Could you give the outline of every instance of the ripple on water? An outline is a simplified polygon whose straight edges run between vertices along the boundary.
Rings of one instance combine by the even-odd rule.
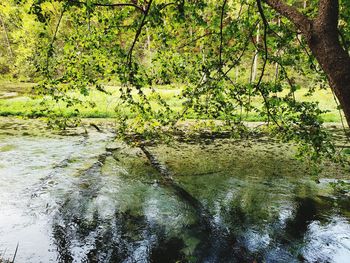
[[[52,215],[60,207],[59,196],[64,196],[70,188],[72,183],[71,177],[86,166],[87,162],[94,162],[99,154],[104,152],[104,142],[110,135],[93,134],[88,140],[81,136],[72,136],[63,138],[58,136],[49,137],[1,135],[0,140],[0,185],[0,252],[6,249],[8,255],[15,250],[18,241],[19,247],[16,262],[56,262],[57,254],[56,248],[52,241],[50,220]],[[79,164],[68,166],[59,166],[63,161],[73,157],[77,159]]]
[[[307,232],[304,239],[305,239],[306,246],[302,249],[304,257],[311,262],[347,262],[350,258],[350,226],[348,221],[343,218],[337,217],[332,217],[328,223],[324,224],[318,221],[314,221],[309,224]]]
[[[106,144],[111,135],[91,132],[89,137],[77,136],[62,137],[0,136],[0,172],[0,250],[14,250],[19,241],[18,262],[163,262],[254,262],[331,262],[344,263],[350,256],[350,229],[349,220],[346,216],[346,208],[327,187],[328,181],[319,185],[304,176],[300,176],[301,170],[289,163],[293,168],[286,168],[282,154],[276,154],[273,164],[265,164],[268,160],[245,149],[244,156],[253,161],[249,163],[230,159],[242,154],[241,149],[231,145],[215,150],[215,156],[204,146],[198,148],[194,145],[180,149],[181,155],[166,146],[151,149],[172,169],[177,185],[203,205],[210,217],[212,233],[208,233],[193,204],[180,197],[171,185],[163,182],[160,176],[138,149],[128,149],[124,144],[109,144],[108,151],[113,153],[105,154]],[[291,177],[286,171],[294,171]]]

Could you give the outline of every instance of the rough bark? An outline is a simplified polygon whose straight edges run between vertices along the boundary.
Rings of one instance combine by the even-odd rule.
[[[283,16],[287,18],[293,23],[294,23],[297,28],[304,34],[305,34],[310,31],[311,22],[312,22],[310,19],[298,11],[296,8],[289,5],[285,3],[281,0],[262,0],[266,3],[272,8],[282,15]]]
[[[343,48],[339,40],[338,28],[339,12],[339,0],[319,0],[318,14],[316,18],[310,19],[298,11],[296,8],[284,3],[282,0],[264,0],[265,3],[291,21],[307,40],[308,46],[322,68],[328,79],[331,88],[337,97],[344,112],[348,124],[350,127],[350,57],[346,50]]]

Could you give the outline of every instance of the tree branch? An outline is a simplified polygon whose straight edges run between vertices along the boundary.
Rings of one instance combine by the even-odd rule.
[[[56,26],[55,29],[53,36],[47,51],[46,58],[46,67],[45,72],[46,70],[46,75],[49,76],[49,62],[50,58],[53,54],[54,50],[54,43],[56,39],[59,28],[60,25],[64,14],[66,11],[66,9],[64,7],[62,10]]]
[[[91,3],[92,6],[112,7],[133,7],[139,10],[143,13],[146,11],[141,7],[135,4],[131,3],[115,3],[111,4],[99,3]],[[76,4],[82,5],[86,5],[86,2],[77,1],[73,0],[72,2]]]
[[[306,35],[309,33],[312,21],[306,16],[304,15],[295,8],[285,3],[281,0],[263,0],[265,3],[282,15],[289,19],[302,33]],[[322,1],[330,1],[328,0],[319,0]]]
[[[223,66],[222,59],[223,43],[223,22],[224,16],[225,6],[227,2],[227,0],[224,0],[221,11],[220,28],[220,41],[219,58],[219,66],[221,70]]]
[[[144,15],[140,25],[135,35],[135,37],[131,46],[128,53],[128,63],[129,67],[131,66],[132,58],[132,56],[133,50],[140,34],[141,34],[143,26],[144,26],[147,17],[153,0],[149,0],[146,10],[144,10]]]
[[[270,106],[267,95],[265,93],[261,88],[260,86],[265,73],[266,66],[268,58],[267,36],[267,31],[269,27],[269,25],[266,18],[261,4],[261,0],[257,0],[257,4],[259,13],[262,19],[264,27],[264,39],[263,37],[264,45],[264,60],[260,76],[258,81],[255,87],[260,93],[262,95],[267,112],[268,116],[268,118],[271,118],[275,124],[279,127],[281,127],[280,126],[274,115],[270,111]]]
[[[260,85],[265,72],[268,56],[267,37],[267,30],[269,26],[262,8],[261,4],[261,0],[257,0],[258,10],[263,22],[264,28],[264,39],[263,37],[264,45],[264,61],[261,74],[257,83],[256,86],[259,87]]]
[[[178,50],[188,46],[193,43],[197,42],[197,41],[202,39],[208,36],[213,35],[217,35],[220,33],[214,32],[209,32],[207,33],[206,33],[197,37],[194,39],[176,48],[178,49]]]

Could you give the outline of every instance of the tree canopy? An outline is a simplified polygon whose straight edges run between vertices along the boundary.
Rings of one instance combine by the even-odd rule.
[[[252,112],[271,125],[273,131],[287,141],[293,139],[306,142],[318,151],[332,152],[332,147],[326,143],[327,133],[322,127],[323,120],[320,116],[324,111],[318,107],[317,101],[301,101],[296,98],[295,92],[300,89],[307,89],[310,95],[317,89],[331,89],[349,121],[350,91],[350,61],[348,49],[350,37],[350,2],[343,0],[338,1],[324,0],[317,1],[297,0],[229,0],[217,1],[207,0],[177,1],[155,0],[142,1],[90,0],[56,0],[5,0],[0,5],[0,13],[2,28],[2,39],[0,71],[18,78],[33,80],[41,84],[35,87],[37,93],[64,102],[68,108],[84,103],[88,107],[95,106],[76,98],[73,90],[87,96],[93,88],[106,93],[105,86],[111,83],[116,84],[120,96],[116,106],[124,130],[153,130],[164,125],[172,125],[182,119],[194,119],[218,120],[231,129],[243,128],[247,115]],[[183,106],[175,108],[164,100],[154,88],[160,85],[181,85],[182,91],[179,96]]]

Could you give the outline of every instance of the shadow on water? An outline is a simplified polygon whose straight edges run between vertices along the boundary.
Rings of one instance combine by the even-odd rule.
[[[285,189],[277,189],[270,177],[261,182],[247,182],[241,179],[220,176],[215,179],[217,184],[213,184],[203,175],[201,180],[207,181],[209,189],[203,186],[192,193],[188,190],[195,186],[198,178],[179,183],[168,179],[162,182],[162,176],[158,169],[152,169],[139,152],[133,157],[128,156],[123,159],[123,154],[103,155],[100,160],[80,175],[76,188],[66,198],[54,219],[53,228],[53,236],[59,255],[59,262],[230,262],[308,262],[308,258],[316,257],[312,246],[324,245],[322,239],[318,244],[313,244],[306,250],[306,240],[318,236],[310,231],[310,225],[320,222],[320,229],[333,221],[332,215],[342,210],[336,200],[318,197],[317,192],[313,187],[299,183],[288,185],[290,192],[286,196]],[[316,256],[317,262],[329,262],[328,256],[321,254]],[[331,239],[327,241],[336,244],[339,240]],[[146,176],[135,175],[147,171]],[[342,227],[348,228],[348,223]],[[132,170],[133,175],[127,171]]]
[[[113,191],[113,199],[109,199],[113,206],[108,216],[103,216],[100,208],[94,204],[101,196],[106,183],[101,171],[107,158],[105,154],[99,161],[81,174],[75,189],[68,195],[60,208],[53,221],[53,236],[57,249],[59,262],[160,262],[240,262],[249,258],[246,249],[237,246],[237,241],[232,235],[219,225],[215,223],[211,215],[201,203],[179,185],[160,184],[156,186],[146,183],[142,183],[142,187],[135,193],[139,195],[139,191],[144,191],[138,201],[140,207],[134,211],[129,209],[123,210],[117,205],[121,196],[119,191],[125,191],[117,186]],[[167,225],[173,222],[162,221],[162,215],[158,215],[159,210],[151,210],[151,215],[147,210],[147,202],[152,201],[157,201],[158,196],[153,192],[160,192],[161,196],[168,195],[165,205],[172,206],[171,202],[175,202],[180,207],[180,211],[164,211],[175,215],[168,215],[167,220],[174,220],[173,225],[181,226],[176,232]],[[122,183],[132,188],[140,187],[139,183],[124,178]],[[187,218],[178,219],[178,213],[187,213]],[[133,198],[134,192],[130,191],[128,198]],[[181,211],[181,208],[188,211]]]
[[[54,224],[54,236],[59,254],[58,262],[71,262],[76,259],[80,262],[180,262],[185,261],[185,254],[181,251],[185,246],[182,238],[172,237],[168,238],[162,226],[154,225],[150,226],[144,216],[135,216],[127,211],[122,213],[116,212],[113,218],[106,220],[101,220],[96,212],[92,223],[66,215],[60,216],[68,216],[59,224]],[[78,246],[81,251],[74,251],[74,246]]]
[[[313,220],[321,220],[320,211],[322,211],[315,200],[309,197],[300,198],[299,197],[295,199],[296,205],[296,209],[292,218],[288,219],[286,224],[285,231],[286,235],[293,239],[299,239],[299,240],[303,238],[308,228],[308,226]]]
[[[114,212],[106,217],[101,216],[97,207],[90,206],[98,196],[100,191],[103,186],[101,169],[105,160],[106,156],[102,156],[99,161],[86,171],[80,176],[77,191],[73,191],[67,198],[60,209],[54,220],[53,227],[53,237],[59,254],[58,259],[59,262],[153,262],[186,262],[186,257],[183,251],[185,247],[183,239],[176,236],[168,235],[164,225],[159,224],[155,221],[151,221],[146,215],[130,210],[120,211],[115,203],[113,209]],[[195,231],[196,227],[194,226],[190,228]]]
[[[288,185],[290,191],[286,196],[284,188],[274,192],[274,186],[270,177],[259,183],[251,182],[247,183],[238,178],[234,180],[230,177],[217,177],[215,186],[203,175],[201,179],[208,183],[207,188],[203,186],[192,193],[188,190],[197,184],[198,176],[193,180],[181,183],[168,179],[163,181],[158,169],[153,169],[139,153],[132,157],[123,158],[120,153],[101,156],[99,161],[81,174],[74,190],[66,198],[54,219],[53,228],[53,236],[59,256],[58,262],[234,262],[297,262],[304,261],[313,256],[312,247],[305,250],[305,240],[318,236],[310,231],[310,225],[318,222],[322,225],[330,224],[333,219],[329,216],[342,210],[334,199],[318,197],[315,189],[309,186]],[[319,262],[329,262],[327,257],[316,257]],[[337,240],[331,239],[327,241],[336,244]],[[136,178],[135,174],[147,174]]]
[[[156,156],[150,152],[146,146],[141,146],[140,148],[147,157],[152,166],[155,167],[162,176],[166,180],[164,186],[171,189],[174,194],[183,202],[187,204],[194,209],[200,228],[204,234],[202,236],[199,244],[194,252],[194,257],[197,262],[232,262],[253,261],[254,258],[251,257],[246,249],[237,242],[235,235],[231,233],[221,225],[216,223],[208,208],[204,207],[200,200],[199,200],[179,184],[174,181],[171,175],[171,173],[165,165],[160,163]]]

